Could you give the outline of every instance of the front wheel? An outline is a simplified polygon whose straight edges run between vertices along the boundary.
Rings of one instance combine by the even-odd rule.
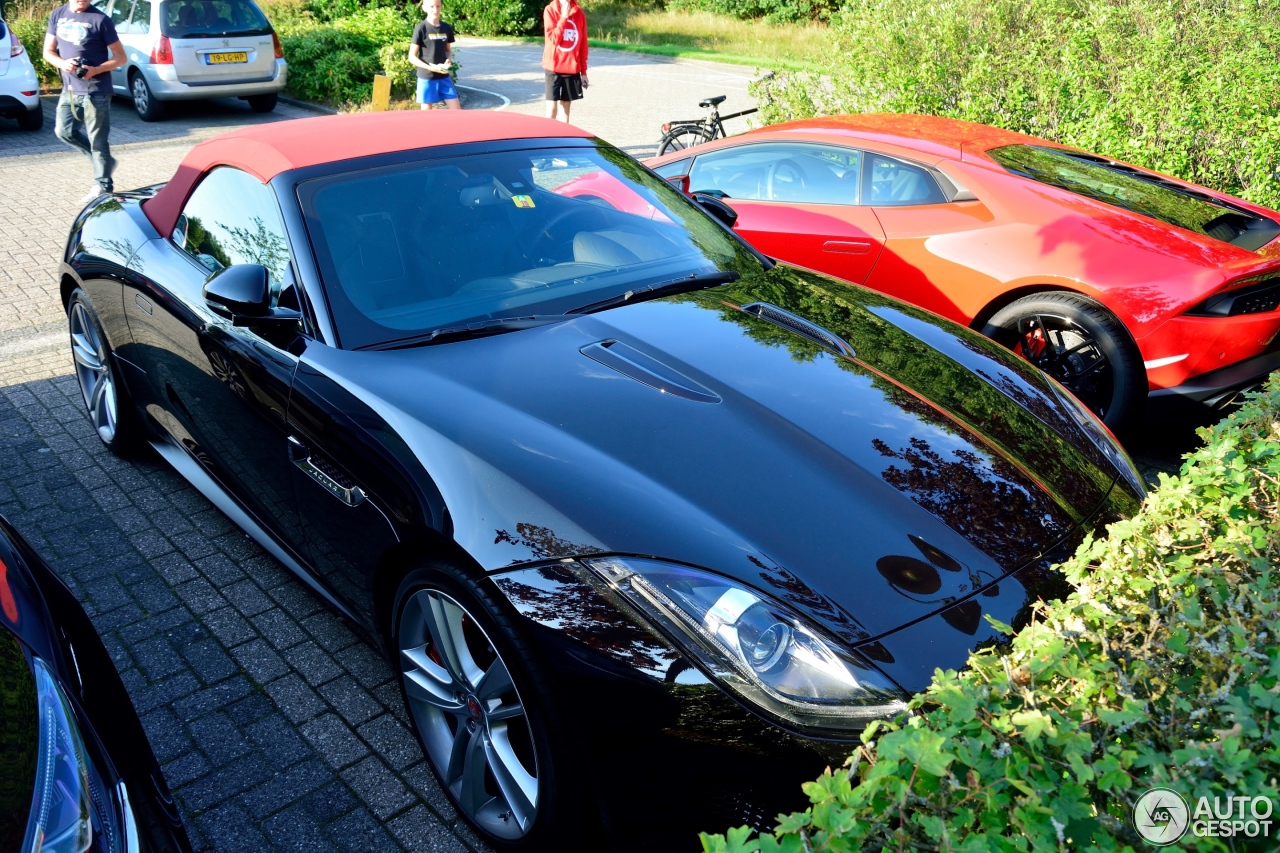
[[[68,317],[71,347],[76,377],[91,422],[98,436],[110,451],[120,456],[126,456],[139,448],[143,441],[142,427],[129,399],[127,391],[120,382],[109,343],[87,294],[80,288],[72,293],[68,306]]]
[[[551,699],[544,674],[526,640],[489,590],[478,581],[450,566],[431,566],[412,571],[400,584],[394,611],[394,647],[398,653],[404,699],[428,762],[456,809],[493,848],[506,851],[573,850],[583,824],[583,804],[571,796],[576,774],[565,771],[566,756],[556,714],[547,711]]]
[[[1143,410],[1148,389],[1144,365],[1139,351],[1121,322],[1098,303],[1075,293],[1049,292],[1030,295],[1014,301],[993,315],[982,330],[983,334],[1013,350],[1057,380],[1099,417],[1113,433],[1120,433],[1133,425]]]
[[[676,151],[682,150],[696,146],[712,140],[712,134],[700,125],[682,125],[673,128],[663,136],[658,149],[657,156],[661,156]]]
[[[143,73],[135,70],[130,78],[130,92],[137,114],[142,121],[149,122],[157,121],[163,117],[164,109],[163,104],[156,100]]]

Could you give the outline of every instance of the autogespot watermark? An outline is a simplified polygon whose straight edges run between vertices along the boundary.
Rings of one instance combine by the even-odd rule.
[[[1133,810],[1134,826],[1145,841],[1157,846],[1165,846],[1177,842],[1189,831],[1196,837],[1238,838],[1259,839],[1272,837],[1274,803],[1268,796],[1243,796],[1199,797],[1193,810],[1179,793],[1170,789],[1157,787],[1149,790],[1138,799]]]

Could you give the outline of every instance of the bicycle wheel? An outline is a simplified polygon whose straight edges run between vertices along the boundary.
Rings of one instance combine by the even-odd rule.
[[[707,129],[700,125],[682,125],[674,127],[663,136],[657,152],[658,156],[696,146],[712,140],[712,135]]]

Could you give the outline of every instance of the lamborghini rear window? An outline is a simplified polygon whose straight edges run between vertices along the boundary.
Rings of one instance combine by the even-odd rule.
[[[1280,223],[1155,174],[1092,155],[1042,146],[1011,145],[989,150],[988,154],[1011,173],[1177,226],[1250,251],[1257,250],[1280,234]]]

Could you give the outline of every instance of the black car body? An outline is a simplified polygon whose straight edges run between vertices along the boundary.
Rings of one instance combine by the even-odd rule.
[[[1133,512],[1143,489],[1124,453],[1087,411],[1035,369],[972,332],[880,294],[763,259],[651,173],[606,144],[530,118],[421,116],[308,120],[295,131],[256,131],[197,149],[169,188],[118,194],[90,206],[74,224],[60,273],[74,332],[100,331],[105,372],[78,355],[86,401],[109,446],[141,434],[197,487],[333,605],[399,653],[410,705],[434,767],[461,810],[494,845],[568,847],[578,831],[560,811],[602,815],[585,843],[654,849],[673,833],[745,822],[766,825],[778,809],[800,806],[798,783],[843,758],[865,719],[892,713],[939,668],[960,667],[975,646],[1004,640],[984,617],[1018,626],[1036,599],[1063,591],[1050,566],[1104,524]],[[487,252],[534,258],[529,269],[472,278],[455,292],[473,298],[567,286],[575,299],[411,327],[437,303],[394,308],[396,276],[426,289],[443,260],[489,271]],[[644,253],[649,233],[724,261],[581,295]],[[218,240],[200,180],[243,166]],[[338,137],[344,131],[393,141],[352,143],[329,163],[290,140]],[[436,611],[460,644],[477,642],[468,677],[451,683],[453,641],[431,632]],[[773,667],[782,647],[791,675],[753,676],[738,657],[725,663],[725,642]],[[528,771],[516,781],[493,769],[466,789],[471,751]],[[256,240],[256,254],[231,248],[241,233],[261,232],[278,204],[279,235]],[[400,150],[397,135],[423,126],[451,143]],[[511,674],[504,699],[478,682],[485,666]],[[636,189],[640,202],[591,184],[599,175]],[[519,713],[528,714],[525,735],[493,734]],[[519,218],[529,208],[545,217],[526,240]],[[573,176],[548,192],[538,177],[562,168]],[[286,162],[245,167],[266,148]],[[770,620],[744,640],[748,612]],[[111,392],[122,400],[116,416],[98,404]],[[857,701],[830,700],[836,681]],[[401,326],[381,337],[373,317]],[[505,161],[534,164],[505,175]]]
[[[0,755],[0,849],[18,851],[87,849],[93,853],[178,853],[191,849],[173,800],[128,695],[106,649],[74,595],[6,520],[0,517]]]

